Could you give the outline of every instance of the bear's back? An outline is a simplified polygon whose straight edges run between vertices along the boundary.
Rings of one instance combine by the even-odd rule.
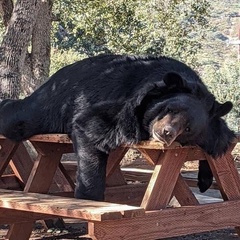
[[[72,101],[78,98],[85,98],[92,103],[94,103],[105,100],[125,100],[130,97],[139,89],[143,87],[146,83],[162,81],[163,76],[168,72],[176,72],[182,76],[186,81],[201,81],[195,72],[185,64],[173,59],[165,57],[140,57],[116,55],[101,55],[85,59],[67,66],[58,71],[45,83],[33,93],[35,102],[38,97],[55,100],[57,95],[66,101]]]

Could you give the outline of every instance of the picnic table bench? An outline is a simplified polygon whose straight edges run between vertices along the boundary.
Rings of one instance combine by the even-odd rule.
[[[124,145],[111,152],[108,161],[106,183],[108,187],[105,194],[106,202],[74,199],[66,196],[73,194],[74,182],[60,161],[63,154],[73,152],[71,140],[65,134],[49,134],[32,136],[29,140],[38,153],[37,159],[33,161],[23,143],[14,143],[0,135],[0,171],[3,183],[7,182],[4,173],[8,165],[11,167],[14,177],[18,179],[22,191],[0,188],[0,223],[11,224],[6,239],[19,240],[29,239],[33,226],[34,221],[41,219],[49,219],[57,217],[78,218],[88,221],[88,236],[94,239],[118,240],[123,239],[157,239],[231,227],[235,227],[240,235],[240,180],[231,152],[239,140],[239,137],[234,141],[224,156],[214,159],[197,147],[182,147],[177,142],[166,148],[161,143],[150,141],[142,142],[136,145]],[[186,161],[200,160],[206,158],[211,167],[215,179],[224,201],[210,204],[200,204],[192,192],[181,173],[181,168]],[[148,184],[127,184],[121,171],[119,164],[129,148],[137,149],[144,157],[148,163],[154,166],[153,172]],[[176,197],[181,206],[177,208],[169,208],[168,204],[172,196]],[[0,181],[0,186],[8,186],[3,184]]]

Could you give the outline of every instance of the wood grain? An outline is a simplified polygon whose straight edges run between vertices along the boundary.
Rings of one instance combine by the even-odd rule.
[[[160,209],[166,207],[170,200],[177,180],[182,166],[184,162],[184,160],[188,153],[187,149],[180,148],[173,151],[165,151],[163,157],[159,159],[158,163],[156,165],[148,186],[147,190],[145,194],[141,205],[144,209],[149,210],[153,210]]]
[[[51,215],[64,217],[77,218],[88,220],[99,221],[114,219],[117,219],[133,217],[141,215],[142,216],[145,212],[143,208],[126,205],[116,204],[110,203],[76,199],[60,197],[56,196],[52,196],[45,194],[29,193],[25,193],[20,191],[0,190],[0,207],[8,209],[17,209],[25,212],[25,214],[29,214],[27,212],[46,214]]]
[[[7,139],[1,139],[0,142],[0,177],[3,174],[11,159],[15,152],[18,147],[19,144],[17,143],[15,143]]]
[[[154,211],[148,212],[143,216],[132,219],[128,219],[115,221],[98,222],[89,224],[89,234],[93,239],[104,240],[108,239],[115,240],[137,240],[141,239],[148,240],[159,239],[196,233],[221,229],[238,225],[240,221],[240,200],[235,201],[230,201],[218,203],[170,209],[164,209],[160,211]]]

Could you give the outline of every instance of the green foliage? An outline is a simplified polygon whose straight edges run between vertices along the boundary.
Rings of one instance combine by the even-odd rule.
[[[192,62],[195,54],[201,48],[201,40],[204,35],[204,30],[207,26],[207,15],[209,4],[206,0],[193,1],[189,0],[170,0],[166,1],[158,0],[153,1],[149,0],[144,1],[140,0],[103,0],[99,1],[79,0],[56,1],[54,13],[58,21],[54,23],[54,30],[55,34],[54,43],[56,48],[63,49],[72,49],[80,53],[90,56],[105,52],[136,54],[151,54],[155,55],[164,54]],[[65,34],[60,34],[59,30],[59,26],[64,28]]]
[[[238,26],[240,26],[240,19],[235,17],[238,13],[240,8],[240,4],[239,0],[233,0],[224,2],[220,0],[215,0],[211,2],[211,10],[209,14],[209,25],[210,27],[205,36],[205,40],[202,44],[202,48],[197,55],[199,69],[198,69],[203,80],[208,86],[210,90],[217,98],[221,102],[232,101],[234,106],[233,110],[225,117],[230,127],[236,131],[239,130],[240,108],[239,110],[240,96],[240,63],[238,58],[237,49],[239,47],[228,44],[228,41],[232,39],[237,39],[238,30]]]
[[[75,62],[80,60],[85,56],[80,56],[80,54],[70,49],[71,50],[60,50],[55,48],[51,50],[51,63],[50,76],[58,70],[63,67],[67,65]]]
[[[219,102],[223,103],[226,101],[232,101],[234,105],[232,112],[225,117],[229,125],[233,130],[238,131],[239,127],[237,121],[240,117],[240,111],[239,107],[240,99],[240,62],[228,60],[228,61],[223,62],[221,66],[216,67],[212,66],[214,65],[205,67],[204,71],[202,74],[203,79],[205,79],[210,91],[214,94]]]

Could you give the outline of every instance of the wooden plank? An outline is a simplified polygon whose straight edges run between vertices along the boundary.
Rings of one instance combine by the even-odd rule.
[[[72,144],[72,142],[68,135],[66,134],[44,134],[42,135],[37,135],[33,136],[30,138],[28,139],[32,142],[46,142],[59,143],[63,143]]]
[[[214,159],[206,154],[207,158],[207,159],[213,173],[214,177],[216,180],[218,184],[221,193],[224,200],[232,200],[239,199],[240,197],[240,179],[236,166],[235,166],[233,157],[231,153],[231,152],[235,145],[233,143],[232,147],[231,145],[226,153],[226,154],[216,159]],[[239,236],[240,234],[240,224],[234,226]]]
[[[147,184],[140,184],[132,183],[134,184],[129,184],[121,186],[109,187],[106,188],[105,193],[105,200],[108,202],[123,204],[133,205],[136,206],[140,206],[142,200],[145,192],[147,188]]]
[[[189,187],[193,187],[198,188],[197,184],[198,180],[196,178],[192,178],[186,177],[184,175],[184,180],[185,180]],[[214,180],[212,184],[209,188],[210,189],[212,189],[219,190],[219,186],[218,185]]]
[[[33,227],[34,223],[33,220],[32,222],[28,222],[28,224],[18,223],[16,223],[10,226],[9,230],[5,238],[9,240],[13,240],[20,239],[22,240],[29,239],[29,232],[32,232]]]
[[[105,220],[126,218],[139,216],[144,214],[145,212],[143,208],[126,205],[115,204],[111,203],[83,200],[53,196],[45,194],[30,193],[26,193],[18,191],[0,190],[0,207],[8,209],[16,209],[27,212],[46,214],[64,217],[85,219],[86,220],[101,221]]]
[[[62,154],[67,153],[73,153],[73,145],[71,144],[65,143],[53,142],[35,141],[31,141],[32,145],[36,148],[37,152],[43,155],[46,153],[46,149],[48,149],[50,147],[54,147],[55,151],[57,152],[61,152]]]
[[[52,134],[42,134],[36,135],[30,138],[32,141],[47,142],[52,142],[67,143],[71,143],[71,140],[67,134],[61,134],[56,133]],[[155,145],[155,149],[159,149],[165,146],[160,142],[159,142],[152,140],[148,140],[150,141],[143,141],[137,144],[131,145],[131,146],[135,147],[135,146],[144,148],[148,148],[151,144],[153,148],[152,148],[153,150]],[[236,137],[233,141],[234,143],[239,142],[240,142],[240,133],[235,133]],[[181,146],[178,142],[174,142],[170,148],[166,148],[169,149],[170,149]],[[7,138],[2,135],[0,135],[0,140],[5,139]],[[128,145],[127,145],[128,147],[130,146]]]
[[[181,206],[196,205],[200,204],[199,203],[192,191],[189,188],[186,182],[182,176],[180,175],[178,176],[177,182],[174,188],[173,193]]]
[[[234,164],[234,160],[232,155],[231,154],[231,149],[229,149],[229,150],[225,155],[220,157],[216,159],[214,159],[210,156],[206,154],[206,157],[213,173],[215,179],[218,185],[224,199],[227,200],[232,200],[239,199],[240,193],[240,182],[239,175],[237,169]]]
[[[42,152],[42,153],[38,155],[38,157],[35,162],[30,175],[27,183],[24,190],[28,192],[33,192],[44,193],[48,192],[57,168],[59,164],[62,154],[57,144],[46,144],[39,142],[41,143],[34,143],[34,147],[38,150]]]
[[[149,163],[153,165],[155,165],[160,157],[160,156],[162,153],[163,152],[158,149],[148,149],[138,148],[138,150],[142,155],[148,162]]]
[[[46,193],[48,190],[52,182],[53,177],[55,173],[58,163],[57,161],[54,161],[47,156],[43,156],[39,155],[39,159],[35,161],[34,166],[30,175],[29,180],[26,184],[25,189],[26,192],[33,192]]]
[[[14,173],[23,184],[21,185],[23,186],[25,185],[31,172],[33,165],[33,160],[30,156],[24,144],[22,143],[20,143],[17,149],[10,162],[10,166],[12,169]]]
[[[118,186],[111,186],[106,188],[105,193],[105,201],[108,202],[120,204],[125,204],[135,206],[140,206],[142,200],[147,187],[147,183],[132,183],[134,184],[130,184]],[[57,192],[51,195],[58,196],[74,198],[74,193],[73,191],[71,192]]]
[[[151,178],[153,171],[154,170],[148,169],[144,169],[136,168],[130,167],[132,168],[126,167],[122,167],[121,169],[124,176],[126,180],[132,181],[149,182],[149,181]]]
[[[126,146],[136,148],[154,149],[173,149],[181,147],[182,148],[188,148],[190,147],[195,148],[195,146],[183,146],[179,143],[178,142],[174,142],[169,146],[167,146],[160,142],[153,140],[146,140],[144,141],[140,141],[139,143],[130,145],[123,145]],[[240,142],[240,133],[235,133],[236,138],[234,138],[232,142],[235,143]]]
[[[187,156],[186,157],[185,161],[204,160],[206,159],[206,157],[203,151],[199,147],[193,146],[181,146],[175,145],[158,149],[156,143],[149,142],[149,145],[147,145],[147,148],[143,148],[143,146],[141,145],[135,145],[133,146],[139,150],[137,151],[140,151],[146,160],[150,163],[154,165],[159,157],[159,153],[160,155],[162,151],[167,150],[171,150],[180,148],[187,149],[189,151]]]
[[[190,207],[184,207],[169,209],[165,209],[157,211],[146,212],[144,216],[138,217],[133,219],[117,220],[89,223],[89,234],[93,239],[102,240],[110,239],[113,240],[139,240],[139,236],[141,239],[148,240],[159,239],[184,235],[227,228],[228,227],[233,227],[239,224],[240,220],[240,200],[231,201],[201,205]]]
[[[157,141],[150,140],[148,141],[142,141],[136,144],[128,145],[122,145],[124,146],[133,148],[142,149],[140,148],[147,149],[156,149],[160,150],[167,149],[173,149],[182,147],[180,143],[176,142],[174,142],[169,146],[168,147],[166,146],[162,143]]]
[[[10,160],[18,147],[18,143],[16,143],[7,139],[5,139],[0,141],[1,148],[0,149],[0,177],[4,172],[5,170],[8,165]]]
[[[233,143],[229,148],[227,153],[225,154],[225,158],[227,162],[231,172],[231,174],[237,184],[237,186],[240,192],[240,176],[237,168],[234,161],[234,156],[233,158],[232,152],[236,145],[236,143]]]
[[[126,183],[126,182],[122,173],[120,169],[120,163],[123,158],[128,150],[128,148],[124,147],[120,147],[110,152],[108,159],[106,173],[106,185],[109,186],[114,186],[125,185]]]
[[[128,181],[132,181],[147,182],[150,180],[153,172],[153,170],[149,169],[136,168],[132,167],[122,167],[121,170],[125,179]],[[188,177],[188,174],[185,174],[183,171],[183,177],[185,181],[189,187],[193,187],[197,188],[197,176],[195,177]],[[219,190],[218,184],[214,181],[210,187],[210,189],[214,189]]]
[[[113,173],[117,166],[119,166],[120,163],[122,159],[128,150],[129,149],[124,147],[120,147],[110,152],[108,159],[107,167],[106,172],[106,176],[107,178]]]
[[[20,210],[1,208],[0,206],[0,224],[7,224],[18,223],[22,223],[31,221],[35,221],[37,220],[53,218],[54,216],[49,215],[30,212],[26,213],[25,211],[20,211]]]
[[[163,156],[156,165],[150,181],[146,192],[143,199],[141,206],[148,210],[153,210],[163,208],[165,208],[169,202],[171,197],[182,166],[186,157],[188,153],[188,149],[178,148],[180,149],[168,150],[165,151]]]
[[[22,185],[20,183],[18,178],[13,174],[9,174],[7,175],[3,175],[0,179],[0,188],[14,190],[20,190],[22,189]]]
[[[66,171],[68,175],[72,180],[73,181],[75,181],[76,177],[77,167],[77,161],[62,161],[61,163]]]
[[[123,175],[119,165],[118,164],[115,168],[114,172],[112,174],[108,175],[108,177],[106,179],[106,186],[118,186],[125,185],[127,184],[125,180],[124,175]]]
[[[75,180],[72,179],[69,175],[67,171],[61,162],[59,164],[59,169],[57,169],[57,171],[55,175],[54,180],[61,190],[66,191],[70,191],[75,189]],[[76,176],[76,171],[75,174]]]
[[[189,147],[188,149],[189,151],[187,156],[186,157],[185,161],[190,161],[201,160],[205,160],[206,158],[205,154],[202,149],[201,149],[198,147]]]
[[[32,170],[25,187],[23,191],[30,192],[35,192],[44,193],[48,192],[52,182],[54,175],[59,164],[62,153],[60,149],[58,144],[54,143],[51,144],[42,142],[31,142],[39,153],[38,157],[34,163]],[[22,229],[26,229],[22,234],[24,235],[19,235],[19,238],[24,240],[29,238],[31,234],[33,222],[21,224],[12,224],[9,231],[7,235],[9,239],[14,239],[14,236]]]
[[[75,185],[71,178],[67,175],[66,171],[62,165],[63,164],[59,163],[59,167],[56,170],[53,181],[53,184],[51,184],[49,191],[50,192],[52,193],[60,191],[67,191],[65,192],[73,191],[75,189]]]

